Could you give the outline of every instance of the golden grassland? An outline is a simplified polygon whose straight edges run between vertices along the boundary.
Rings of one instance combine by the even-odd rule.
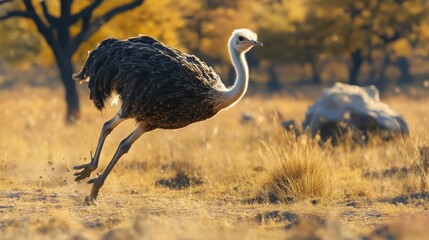
[[[249,96],[234,107],[204,122],[194,124],[179,130],[157,130],[143,135],[123,157],[108,178],[100,193],[98,206],[85,206],[84,199],[90,190],[90,185],[74,182],[72,167],[88,161],[90,150],[94,150],[102,124],[113,116],[118,107],[109,107],[100,114],[87,98],[87,91],[82,91],[82,118],[74,125],[67,125],[63,118],[64,105],[61,91],[53,89],[25,88],[0,91],[0,239],[267,239],[386,239],[390,236],[406,239],[424,239],[429,235],[428,220],[429,197],[420,149],[429,143],[428,131],[429,97],[389,96],[385,100],[408,121],[411,131],[410,137],[396,139],[389,142],[372,141],[364,148],[351,145],[349,141],[339,147],[321,146],[316,140],[287,133],[278,124],[278,112],[285,119],[303,120],[306,109],[314,99],[306,97],[307,93],[273,97]],[[115,151],[119,142],[133,130],[135,123],[130,120],[117,127],[107,139],[102,154],[98,171],[102,171]],[[249,113],[256,117],[251,123],[244,124],[239,121],[243,113]],[[316,91],[312,95],[315,99],[321,92]]]

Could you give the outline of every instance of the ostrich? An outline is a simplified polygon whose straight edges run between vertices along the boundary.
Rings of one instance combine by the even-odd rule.
[[[248,29],[238,29],[233,31],[228,43],[228,47],[231,59],[236,71],[236,78],[232,87],[225,87],[220,78],[213,69],[196,57],[167,46],[153,38],[146,36],[142,36],[121,40],[110,38],[104,40],[91,52],[79,73],[73,75],[74,79],[81,83],[88,81],[91,99],[100,112],[104,107],[106,99],[114,92],[120,97],[121,103],[120,109],[115,116],[103,125],[94,156],[91,151],[91,161],[86,164],[75,166],[74,170],[82,170],[74,173],[76,182],[88,177],[98,166],[100,154],[105,140],[114,128],[127,119],[134,118],[137,122],[137,128],[120,143],[112,159],[102,174],[87,182],[93,184],[90,194],[86,199],[87,204],[96,203],[97,196],[107,177],[123,154],[127,153],[131,146],[142,134],[158,128],[165,129],[175,129],[184,127],[192,123],[205,120],[212,117],[220,111],[233,106],[245,94],[248,84],[248,67],[244,54],[254,46],[263,46],[261,42],[257,41],[257,35]]]

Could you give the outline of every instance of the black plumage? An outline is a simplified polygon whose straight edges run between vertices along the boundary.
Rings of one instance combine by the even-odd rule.
[[[221,93],[225,88],[219,77],[214,70],[196,57],[166,46],[160,42],[148,36],[142,36],[125,40],[118,40],[111,38],[102,41],[97,48],[90,52],[87,60],[79,73],[75,74],[74,78],[79,81],[84,81],[89,78],[90,97],[98,109],[103,109],[107,98],[115,91],[119,96],[122,102],[122,110],[121,117],[128,118],[134,118],[139,122],[145,122],[155,128],[162,128],[167,129],[183,127],[191,123],[209,118],[216,114],[221,109],[218,109]]]

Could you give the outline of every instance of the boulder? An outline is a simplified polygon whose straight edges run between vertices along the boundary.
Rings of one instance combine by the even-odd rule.
[[[390,139],[394,136],[399,135],[407,135],[409,131],[407,124],[401,115],[394,111],[386,104],[380,101],[379,92],[375,86],[362,87],[338,83],[332,87],[324,90],[320,99],[308,108],[305,118],[302,124],[302,128],[309,131],[313,136],[320,132],[322,142],[332,138],[333,143],[339,140],[339,137],[347,133],[351,133],[353,140],[358,142],[362,141],[366,143],[369,133],[378,134],[384,139]]]

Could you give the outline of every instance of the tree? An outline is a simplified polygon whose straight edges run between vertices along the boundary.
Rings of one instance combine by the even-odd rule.
[[[334,14],[321,14],[311,10],[309,10],[306,15],[304,21],[294,22],[293,24],[295,30],[289,38],[290,43],[290,47],[288,51],[290,60],[294,61],[303,65],[307,63],[310,67],[311,73],[311,82],[315,84],[321,84],[321,62],[323,57],[331,56],[335,54],[335,47],[337,43],[337,37],[335,33],[335,24],[338,20]]]
[[[294,42],[291,38],[294,34],[295,29],[293,22],[299,22],[299,19],[290,18],[292,10],[290,7],[290,2],[286,3],[286,1],[276,1],[267,1],[260,6],[259,5],[260,12],[256,14],[258,26],[258,33],[262,38],[264,45],[269,47],[264,47],[255,52],[255,58],[259,60],[264,60],[268,61],[267,69],[268,79],[266,86],[269,91],[277,91],[281,89],[281,84],[277,72],[277,68],[282,64],[298,63],[290,58],[290,53],[292,42]],[[270,12],[270,14],[266,14],[266,12]],[[280,21],[283,24],[279,24]]]
[[[38,31],[43,37],[52,51],[58,68],[60,73],[60,78],[65,89],[65,98],[67,105],[66,121],[72,122],[80,117],[79,99],[75,83],[72,78],[74,71],[72,62],[72,58],[81,44],[108,22],[114,17],[119,14],[137,7],[142,4],[144,0],[132,0],[129,2],[116,5],[97,17],[94,12],[105,0],[94,0],[85,7],[74,13],[72,12],[73,4],[73,0],[61,0],[59,7],[59,14],[55,15],[50,12],[48,4],[43,0],[37,6],[30,0],[22,0],[23,7],[19,9],[8,10],[4,14],[0,15],[0,21],[12,18],[24,18],[32,21],[36,26]],[[0,4],[5,6],[7,2],[11,2],[11,0],[0,0]],[[79,26],[81,27],[73,34]]]
[[[339,39],[339,46],[343,49],[341,54],[347,54],[349,57],[349,84],[358,84],[358,75],[364,61],[372,62],[376,51],[381,52],[386,55],[391,55],[391,45],[398,41],[404,40],[412,42],[416,40],[416,34],[419,30],[422,20],[427,16],[429,8],[428,4],[426,0],[352,0],[311,0],[313,8],[330,13],[335,12],[343,13],[342,14],[336,24],[343,25],[336,28]],[[395,62],[400,68],[402,82],[412,82],[412,77],[409,73],[409,64],[408,59],[403,56],[397,56],[399,60]],[[384,62],[379,70],[384,71],[384,65],[394,61],[384,61],[388,58],[382,57]],[[384,73],[380,73],[379,76],[384,76]],[[373,78],[371,82],[376,82]]]
[[[0,51],[0,59],[7,63],[11,65],[17,65],[21,66],[27,63],[29,58],[35,57],[40,53],[41,49],[41,43],[36,33],[30,31],[19,21],[15,20],[11,20],[8,24],[0,24],[0,36],[2,36],[0,39],[0,46],[9,46],[7,47],[2,47]]]
[[[335,50],[333,47],[336,43],[335,24],[338,20],[334,14],[325,15],[311,10],[305,14],[304,19],[287,20],[285,16],[290,15],[286,11],[278,13],[283,15],[283,21],[289,22],[280,27],[273,27],[280,20],[275,18],[268,23],[261,25],[260,30],[261,35],[264,36],[264,41],[269,48],[264,48],[257,52],[258,57],[270,60],[270,66],[268,71],[270,76],[268,81],[269,85],[275,84],[277,77],[273,72],[273,66],[284,64],[296,64],[309,66],[311,83],[321,84],[321,76],[322,58],[326,58]]]

